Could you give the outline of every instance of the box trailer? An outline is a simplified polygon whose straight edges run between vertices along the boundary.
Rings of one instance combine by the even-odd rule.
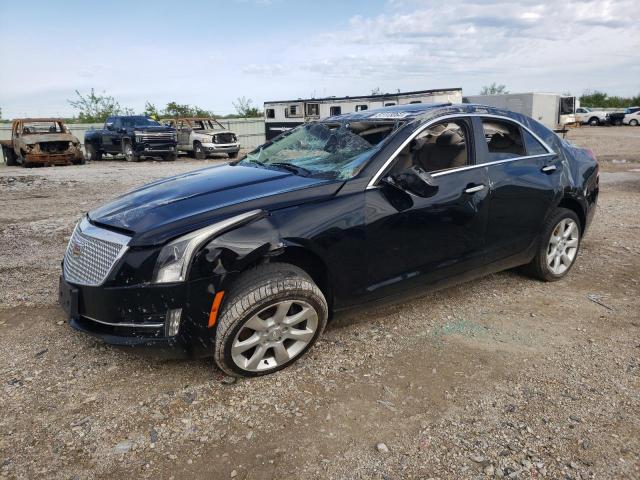
[[[481,104],[504,109],[530,116],[552,130],[558,131],[564,129],[565,125],[576,122],[575,112],[576,106],[576,98],[553,93],[519,93],[513,94],[464,96],[464,103]]]
[[[462,103],[462,88],[446,88],[375,95],[314,98],[292,100],[270,101],[264,103],[265,127],[265,134],[266,140],[272,139],[283,132],[303,123],[336,115],[395,105],[422,103]]]

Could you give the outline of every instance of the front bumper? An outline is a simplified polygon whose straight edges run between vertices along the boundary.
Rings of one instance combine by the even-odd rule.
[[[43,153],[27,153],[24,157],[26,164],[55,165],[68,165],[82,160],[82,154],[70,152],[70,153],[53,154]]]
[[[184,283],[160,285],[147,284],[128,286],[111,286],[91,287],[69,284],[61,275],[59,298],[61,304],[67,313],[70,327],[101,339],[108,344],[123,347],[143,347],[157,356],[166,358],[203,357],[214,355],[215,329],[207,326],[215,291],[215,279],[203,279]],[[176,309],[181,309],[181,318],[178,333],[174,336],[167,336],[167,312]]]
[[[209,153],[235,153],[239,152],[240,148],[239,143],[227,144],[206,143],[202,143],[202,146],[205,151]]]
[[[177,143],[136,143],[134,146],[134,152],[138,155],[142,156],[147,155],[151,156],[152,155],[172,153],[177,153]]]

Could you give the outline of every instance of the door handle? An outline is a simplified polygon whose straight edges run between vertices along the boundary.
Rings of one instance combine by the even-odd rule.
[[[557,168],[557,166],[553,164],[549,165],[547,165],[543,167],[542,167],[541,171],[545,173],[549,173],[554,172]]]
[[[470,194],[478,192],[484,189],[485,187],[484,183],[476,186],[469,187],[465,189],[465,193]]]

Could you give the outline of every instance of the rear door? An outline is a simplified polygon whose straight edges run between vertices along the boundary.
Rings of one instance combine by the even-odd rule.
[[[560,190],[560,180],[562,173],[562,163],[556,154],[530,131],[516,122],[502,118],[486,117],[479,117],[474,120],[477,124],[477,130],[484,133],[484,141],[478,153],[478,162],[486,165],[489,183],[488,214],[487,230],[485,236],[486,261],[489,263],[524,254],[533,247],[546,216]]]

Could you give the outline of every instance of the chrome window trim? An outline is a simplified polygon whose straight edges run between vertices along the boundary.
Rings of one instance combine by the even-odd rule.
[[[515,161],[520,160],[547,156],[556,154],[540,137],[519,121],[512,118],[500,115],[479,113],[460,113],[447,115],[435,118],[421,126],[398,147],[390,157],[376,173],[368,183],[366,189],[373,189],[378,187],[377,184],[382,174],[406,146],[411,141],[424,130],[433,125],[442,121],[447,120],[461,118],[471,118],[475,117],[482,118],[490,118],[508,121],[513,123],[525,130],[541,143],[548,153],[535,155],[517,157],[480,164],[469,165],[435,172],[431,174],[433,177],[466,170]]]

